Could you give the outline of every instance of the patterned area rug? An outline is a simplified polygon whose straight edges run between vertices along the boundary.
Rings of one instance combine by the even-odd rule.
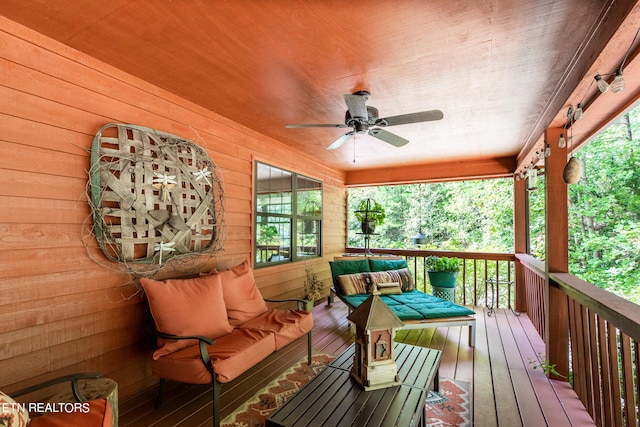
[[[427,400],[427,404],[425,412],[426,425],[435,427],[456,426],[471,426],[470,415],[469,383],[467,382],[445,378],[440,378],[440,392],[436,393],[430,390]]]
[[[222,427],[260,427],[265,425],[265,421],[271,413],[281,406],[306,383],[335,359],[335,356],[324,354],[317,354],[312,357],[312,365],[307,365],[306,357],[258,392],[253,399],[244,404],[222,421]]]
[[[281,406],[306,383],[335,359],[335,356],[324,354],[313,355],[313,361],[311,365],[306,365],[306,359],[300,361],[258,392],[253,399],[245,403],[222,421],[222,427],[264,427],[266,418],[273,412]],[[427,426],[470,426],[469,383],[445,378],[440,378],[440,393],[430,392],[425,411]]]

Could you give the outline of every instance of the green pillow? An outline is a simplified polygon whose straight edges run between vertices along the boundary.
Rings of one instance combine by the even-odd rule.
[[[367,258],[362,260],[352,260],[330,261],[330,266],[332,274],[333,281],[335,286],[339,285],[337,281],[337,276],[345,274],[353,274],[370,271],[369,264]]]
[[[408,268],[406,260],[402,259],[392,260],[376,259],[370,258],[369,260],[371,271],[375,272],[382,271],[395,270],[399,269]]]

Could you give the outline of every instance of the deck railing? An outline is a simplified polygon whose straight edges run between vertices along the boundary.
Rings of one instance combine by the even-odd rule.
[[[619,426],[636,427],[640,419],[640,411],[638,407],[640,399],[640,354],[639,350],[640,336],[640,307],[622,298],[566,273],[550,273],[550,279],[567,296],[569,317],[571,368],[574,389],[598,426]]]
[[[515,308],[515,255],[508,253],[491,253],[421,250],[405,249],[370,249],[374,255],[393,255],[405,258],[413,274],[417,289],[428,293],[432,292],[425,265],[425,259],[429,256],[435,256],[458,257],[462,263],[456,285],[455,302],[459,304],[479,306]],[[362,253],[362,249],[356,248],[348,248],[347,253]]]
[[[640,309],[637,305],[567,273],[550,273],[549,280],[550,286],[556,287],[566,296],[569,324],[569,349],[570,377],[572,386],[598,426],[637,427],[640,420]],[[518,307],[524,309],[542,338],[546,340],[548,318],[546,314],[547,294],[547,276],[544,263],[528,255],[522,254],[413,250],[407,249],[370,249],[374,255],[388,254],[405,258],[413,274],[418,289],[427,292],[432,292],[425,267],[425,258],[434,255],[460,258],[463,262],[456,287],[455,302],[467,305],[515,308],[516,289],[525,294],[524,298],[520,295]],[[363,249],[351,248],[346,252],[361,253]],[[518,276],[521,283],[516,284],[516,263],[520,272]],[[491,280],[496,284],[494,294],[491,287]]]
[[[566,298],[569,326],[569,346],[568,352],[571,384],[580,399],[598,426],[617,426],[636,427],[640,419],[640,411],[638,407],[640,400],[640,348],[640,309],[637,305],[566,273],[550,273],[549,286],[557,287]],[[527,313],[540,334],[544,338],[547,319],[545,315],[546,293],[546,275],[543,263],[527,255],[518,254],[517,258],[524,269],[524,286],[519,287],[525,289]]]
[[[525,282],[518,288],[524,290],[526,296],[525,299],[526,312],[540,336],[544,339],[545,335],[546,318],[545,313],[545,280],[546,282],[545,263],[529,255],[523,254],[517,254],[517,258],[519,262],[523,267],[523,273],[522,277]]]

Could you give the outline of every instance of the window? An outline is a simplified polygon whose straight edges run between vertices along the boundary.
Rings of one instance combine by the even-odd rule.
[[[322,183],[317,180],[256,161],[255,228],[255,244],[256,268],[278,263],[295,262],[321,255],[322,188]]]

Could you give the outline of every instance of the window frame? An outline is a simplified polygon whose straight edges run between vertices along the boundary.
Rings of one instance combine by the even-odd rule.
[[[254,190],[253,199],[254,205],[253,210],[254,216],[252,233],[254,256],[254,268],[262,268],[304,261],[322,257],[322,236],[323,184],[321,180],[255,159],[254,164]],[[262,167],[270,168],[290,177],[291,192],[288,207],[283,210],[291,213],[275,212],[270,210],[262,211],[261,195],[274,193],[260,193],[261,186],[259,169]],[[276,248],[279,256],[282,249],[288,247],[288,258],[272,261],[268,261],[270,249],[267,243],[267,249],[259,248],[265,244],[259,244],[258,236],[262,225],[271,224],[269,218],[279,218],[288,220],[288,228],[287,233],[279,232],[280,242]],[[309,215],[298,211],[302,210],[299,205],[300,191],[298,187],[301,178],[318,184],[320,210],[318,214]],[[298,252],[305,246],[299,244],[303,235],[300,224],[306,223],[311,220],[315,225],[313,233],[309,233],[305,235],[315,235],[315,245],[308,246],[315,248],[315,254],[302,254]],[[284,186],[280,193],[288,191]],[[279,224],[287,223],[284,221]]]

